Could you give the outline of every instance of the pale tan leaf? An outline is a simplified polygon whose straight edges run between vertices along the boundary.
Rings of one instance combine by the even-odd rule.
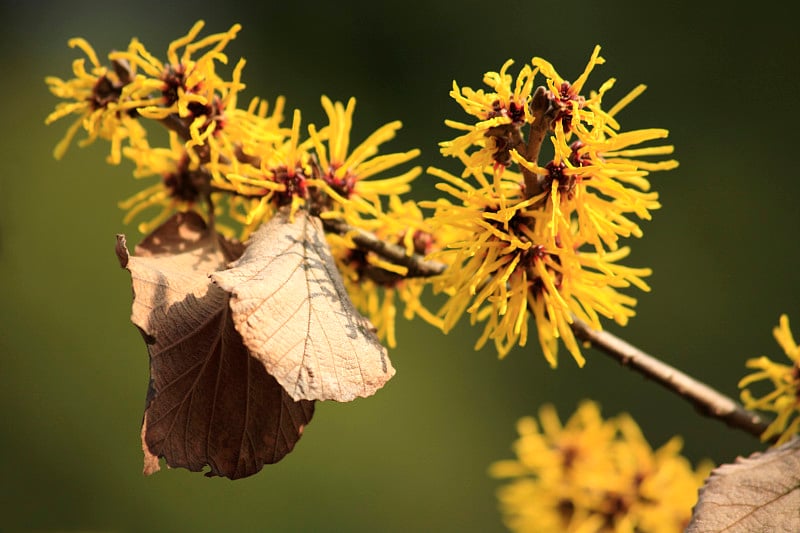
[[[268,370],[294,399],[350,401],[357,397],[371,396],[391,378],[395,371],[370,322],[359,313],[350,300],[325,238],[320,221],[300,209],[290,221],[287,210],[281,210],[276,216],[254,233],[242,257],[228,269],[214,273],[211,278],[221,287],[231,293],[233,320],[251,353],[262,361]]]
[[[159,457],[164,457],[169,466],[199,471],[208,466],[211,474],[234,479],[251,475],[262,469],[263,465],[276,462],[292,450],[313,413],[313,401],[294,402],[261,363],[250,355],[232,322],[227,293],[211,283],[208,275],[239,255],[241,248],[208,230],[199,215],[188,213],[176,215],[146,238],[136,249],[136,257],[128,254],[123,236],[118,236],[117,251],[121,264],[131,272],[134,295],[132,320],[142,331],[150,356],[151,377],[141,435],[145,461],[145,475],[159,470]]]
[[[800,532],[800,439],[796,438],[782,446],[760,453],[756,453],[747,458],[738,458],[735,463],[722,465],[714,470],[700,492],[687,533],[709,533],[724,532],[728,533],[775,532],[795,533]]]

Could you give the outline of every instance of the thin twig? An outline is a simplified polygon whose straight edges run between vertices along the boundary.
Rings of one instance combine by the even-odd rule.
[[[622,365],[651,379],[690,402],[700,414],[723,421],[730,426],[744,431],[756,437],[764,433],[768,424],[757,414],[747,410],[731,398],[641,350],[608,332],[594,330],[581,320],[574,318],[572,328],[577,338],[590,344],[616,360]],[[409,271],[406,277],[425,277],[441,274],[447,265],[433,261],[427,261],[420,255],[407,255],[404,247],[383,241],[367,231],[350,226],[340,220],[323,219],[326,230],[341,234],[350,234],[353,240],[360,248],[371,251],[396,264],[407,267]],[[775,443],[775,437],[768,442]]]
[[[618,361],[622,365],[651,379],[690,402],[700,414],[721,420],[732,427],[741,429],[759,438],[767,428],[767,423],[758,415],[745,409],[732,399],[701,382],[637,348],[608,332],[594,330],[581,320],[575,318],[572,327],[577,338],[587,342]]]
[[[546,96],[546,91],[544,87],[538,87],[533,96],[531,103],[531,110],[534,116],[534,120],[530,127],[528,141],[523,155],[527,161],[535,163],[538,159],[539,154],[543,142],[547,133],[550,129],[550,119],[548,116],[549,106],[549,102]],[[543,192],[537,176],[534,172],[521,165],[520,169],[523,175],[525,186],[525,194],[528,199]]]
[[[359,248],[373,252],[392,263],[406,267],[409,272],[403,277],[430,277],[438,275],[445,271],[446,265],[438,262],[425,260],[421,255],[416,254],[408,255],[405,248],[399,245],[383,241],[368,231],[348,225],[344,221],[335,219],[322,219],[324,227],[327,231],[343,235],[348,234]]]
[[[159,120],[160,123],[169,130],[174,131],[182,140],[187,141],[191,139],[191,135],[188,124],[178,114],[174,113]]]

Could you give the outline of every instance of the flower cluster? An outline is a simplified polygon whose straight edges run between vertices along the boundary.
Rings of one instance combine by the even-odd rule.
[[[747,360],[746,366],[756,371],[740,380],[739,385],[742,389],[741,398],[746,408],[775,413],[776,417],[761,436],[764,441],[777,437],[776,445],[783,444],[800,431],[800,346],[795,341],[791,332],[788,318],[785,314],[780,317],[780,324],[772,330],[775,339],[791,362],[789,365],[775,362],[764,356]],[[759,381],[769,381],[773,390],[757,398],[748,387]]]
[[[408,163],[420,154],[416,149],[400,153],[378,154],[381,145],[392,139],[402,124],[397,120],[381,127],[352,149],[350,142],[356,99],[343,103],[320,98],[329,122],[320,128],[312,124],[303,130],[300,110],[291,113],[291,125],[284,125],[285,98],[279,96],[272,106],[261,98],[253,98],[245,108],[238,105],[244,62],[241,58],[226,76],[219,71],[229,60],[223,50],[241,28],[236,24],[226,32],[198,37],[204,25],[201,20],[184,36],[172,42],[166,52],[166,61],[159,60],[135,37],[125,50],[109,53],[106,65],[85,39],[72,39],[69,44],[82,50],[86,57],[73,62],[73,79],[46,78],[51,92],[63,100],[46,119],[47,124],[68,116],[76,117],[54,154],[60,158],[81,129],[87,133],[82,146],[100,138],[111,142],[110,163],[117,164],[126,159],[133,161],[135,177],[156,177],[158,181],[120,204],[127,212],[126,222],[149,213],[156,213],[138,226],[143,233],[150,232],[176,210],[194,209],[204,215],[218,230],[244,238],[283,206],[308,210],[324,219],[337,219],[353,227],[369,230],[404,244],[409,252],[429,252],[434,240],[423,224],[421,213],[399,199],[422,170],[418,167],[395,173],[394,168]],[[423,284],[403,281],[404,269],[359,250],[347,236],[331,236],[338,263],[347,271],[356,302],[379,326],[382,335],[394,344],[394,301],[406,302],[406,316],[421,315],[436,323],[437,319],[418,303]],[[169,129],[169,146],[151,146],[148,123]]]
[[[677,167],[676,160],[652,162],[640,158],[670,154],[671,145],[638,146],[668,136],[662,128],[622,132],[615,115],[645,89],[640,85],[606,112],[601,102],[615,80],[606,81],[597,92],[581,95],[590,72],[603,61],[596,47],[584,72],[572,83],[566,81],[542,58],[534,58],[515,78],[508,73],[511,61],[505,63],[499,72],[488,72],[483,79],[491,91],[460,88],[455,82],[450,95],[477,121],[470,124],[448,121],[447,125],[464,132],[453,140],[441,143],[442,154],[457,158],[464,169],[460,177],[432,167],[429,172],[443,181],[436,186],[453,198],[420,204],[436,209],[431,222],[434,228],[455,227],[462,230],[462,237],[433,257],[455,266],[435,281],[435,289],[451,297],[439,312],[447,332],[466,311],[474,322],[486,323],[477,348],[492,339],[500,356],[527,342],[529,317],[532,313],[545,357],[554,367],[559,337],[579,364],[585,362],[569,326],[576,316],[600,330],[600,315],[624,325],[633,314],[636,300],[618,291],[631,285],[649,291],[643,278],[650,274],[650,269],[625,267],[618,262],[630,253],[627,247],[619,247],[619,238],[643,235],[636,219],[650,219],[650,211],[659,208],[658,194],[649,191],[648,172]],[[552,146],[552,159],[540,165],[539,158],[546,137]],[[544,75],[545,85],[533,90],[536,75]]]
[[[352,241],[350,236],[331,234],[329,241],[349,294],[358,309],[369,316],[381,339],[385,339],[389,347],[396,348],[395,320],[399,301],[403,304],[405,319],[412,319],[417,316],[434,326],[441,327],[441,321],[421,304],[421,297],[429,280],[419,277],[409,277],[407,267],[392,263],[374,252],[361,249]],[[435,237],[429,233],[422,212],[414,201],[403,201],[397,196],[392,196],[389,200],[387,212],[391,214],[391,224],[373,224],[370,228],[375,236],[382,241],[402,247],[409,254],[426,255],[437,246],[437,242],[443,242],[442,235]]]
[[[540,409],[539,422],[531,417],[521,419],[518,424],[519,439],[513,444],[517,459],[495,462],[489,470],[494,477],[510,479],[509,483],[499,489],[498,496],[506,524],[512,531],[561,532],[623,532],[642,531],[666,533],[683,531],[688,523],[698,490],[713,466],[705,462],[693,470],[689,461],[680,455],[681,441],[676,436],[657,450],[652,449],[633,420],[625,414],[603,421],[596,403],[584,402],[566,423],[562,425],[553,407],[548,405]]]

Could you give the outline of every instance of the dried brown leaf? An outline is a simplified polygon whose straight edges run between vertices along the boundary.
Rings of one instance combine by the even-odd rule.
[[[359,313],[350,300],[325,238],[321,221],[299,210],[291,221],[287,210],[283,210],[254,233],[244,255],[227,270],[213,273],[212,278],[220,287],[231,293],[233,320],[251,353],[262,361],[268,370],[294,399],[350,401],[357,397],[371,396],[395,374],[385,348],[380,343],[370,322]]]
[[[136,247],[134,256],[129,255],[124,236],[118,236],[117,251],[121,264],[131,272],[134,295],[131,319],[143,334],[150,354],[151,377],[142,430],[142,442],[145,455],[145,475],[159,470],[159,457],[165,457],[167,465],[198,471],[209,465],[208,475],[220,475],[235,479],[255,474],[266,464],[275,463],[292,450],[313,413],[313,402],[292,400],[258,360],[249,354],[233,324],[227,293],[211,283],[208,276],[241,253],[241,248],[207,229],[202,219],[192,212],[174,216]]]
[[[800,439],[796,438],[782,446],[760,453],[756,453],[747,458],[739,458],[735,463],[722,465],[714,470],[700,492],[687,533],[736,532],[800,532]]]

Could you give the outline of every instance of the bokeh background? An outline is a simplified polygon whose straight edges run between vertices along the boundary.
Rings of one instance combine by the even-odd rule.
[[[80,54],[66,47],[67,38],[84,35],[101,54],[137,36],[157,55],[201,17],[207,21],[206,33],[224,30],[236,21],[245,24],[228,55],[247,57],[245,97],[287,95],[289,106],[301,108],[307,121],[321,121],[320,94],[336,99],[358,97],[356,140],[387,121],[401,118],[405,127],[389,149],[422,148],[422,165],[453,166],[439,157],[436,142],[451,137],[442,120],[464,117],[447,95],[453,79],[477,89],[484,71],[497,69],[511,56],[519,66],[536,54],[551,60],[568,80],[579,75],[595,43],[601,43],[607,62],[589,80],[594,89],[608,77],[618,77],[617,97],[641,82],[650,89],[620,116],[625,128],[668,127],[681,164],[679,170],[652,176],[664,204],[635,246],[629,264],[653,267],[652,293],[639,295],[638,315],[621,335],[732,396],[749,356],[783,357],[770,334],[781,313],[788,312],[800,336],[800,275],[798,271],[799,176],[796,163],[800,84],[796,22],[778,11],[729,2],[547,2],[512,0],[500,3],[468,1],[209,2],[1,1],[2,127],[0,153],[0,531],[503,531],[488,464],[510,456],[516,420],[553,401],[564,419],[584,397],[599,400],[606,415],[631,412],[654,447],[681,433],[689,459],[725,462],[759,448],[757,440],[697,415],[688,404],[591,350],[584,370],[563,355],[555,372],[546,365],[535,342],[498,362],[492,350],[471,349],[480,332],[465,325],[445,337],[424,324],[399,322],[400,346],[390,354],[399,374],[376,397],[347,404],[322,403],[293,454],[251,478],[232,482],[176,469],[142,477],[139,431],[148,376],[147,354],[138,332],[128,321],[131,294],[128,274],[119,268],[114,252],[114,234],[136,230],[122,225],[116,202],[137,190],[128,166],[105,165],[106,144],[71,150],[59,163],[50,154],[69,123],[45,127],[42,121],[57,101],[45,90],[44,75],[70,76],[70,62]],[[433,178],[422,176],[416,194],[421,198],[433,195]]]

